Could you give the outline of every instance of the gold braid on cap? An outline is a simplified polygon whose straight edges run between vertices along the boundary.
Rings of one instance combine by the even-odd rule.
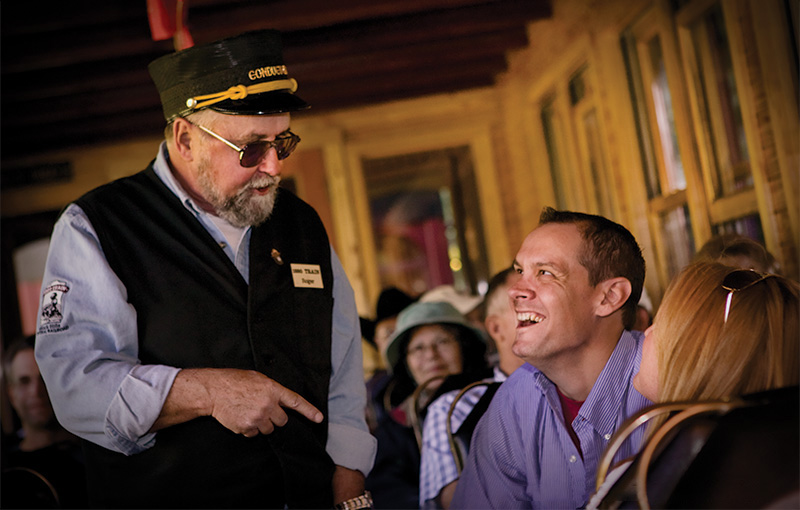
[[[200,109],[229,99],[234,100],[241,100],[251,94],[256,94],[281,90],[288,90],[292,93],[296,91],[298,86],[296,80],[292,78],[277,80],[259,83],[250,86],[240,85],[233,86],[222,92],[211,94],[198,96],[191,98],[186,101],[186,107],[193,109]]]

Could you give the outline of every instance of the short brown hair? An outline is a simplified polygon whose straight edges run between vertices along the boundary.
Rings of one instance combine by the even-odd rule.
[[[631,294],[622,307],[622,316],[623,324],[626,329],[631,329],[635,323],[638,302],[641,296],[645,275],[645,262],[640,248],[634,236],[624,227],[602,216],[570,211],[560,211],[546,206],[540,215],[539,224],[555,223],[574,224],[578,229],[584,242],[582,251],[578,256],[579,263],[588,270],[590,285],[594,286],[603,281],[616,277],[625,277],[631,283]]]
[[[509,266],[495,274],[489,281],[486,294],[482,303],[482,313],[481,320],[485,321],[488,316],[496,309],[500,308],[497,303],[508,300],[508,295],[499,295],[499,292],[506,287],[510,275],[514,274],[515,270],[513,266]]]
[[[764,246],[755,240],[737,233],[728,233],[715,236],[706,242],[694,256],[693,262],[702,261],[712,261],[726,263],[725,258],[730,257],[745,257],[750,263],[750,268],[761,272],[780,273],[780,269],[774,256],[766,250]]]

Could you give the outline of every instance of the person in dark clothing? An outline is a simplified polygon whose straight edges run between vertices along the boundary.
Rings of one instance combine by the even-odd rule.
[[[394,388],[395,396],[402,399],[379,423],[375,433],[378,443],[378,450],[374,468],[366,480],[366,486],[373,495],[376,508],[417,508],[419,504],[420,441],[421,427],[426,405],[442,393],[484,378],[491,374],[486,358],[486,340],[482,331],[476,328],[450,304],[445,302],[416,302],[399,313],[396,329],[387,346],[386,356],[396,382]]]
[[[379,352],[384,368],[376,370],[366,382],[368,397],[368,402],[366,412],[370,430],[374,432],[378,424],[392,407],[391,396],[394,385],[394,378],[387,365],[386,350],[389,341],[396,328],[398,314],[404,309],[414,303],[417,300],[396,287],[388,287],[380,293],[376,306],[376,318],[371,323],[372,332],[371,342]],[[394,402],[395,406],[400,402]]]
[[[85,508],[88,504],[85,469],[80,445],[76,437],[63,428],[57,421],[45,386],[34,357],[34,335],[14,340],[4,352],[3,369],[10,402],[19,420],[20,428],[15,437],[4,439],[2,461],[2,490],[0,494],[0,505],[4,508]]]
[[[60,421],[84,441],[91,504],[100,507],[329,508],[345,502],[350,509],[370,506],[363,479],[372,467],[376,445],[366,425],[360,327],[352,288],[316,211],[288,190],[279,188],[283,160],[291,155],[301,140],[290,128],[290,113],[309,107],[296,93],[297,85],[284,66],[280,34],[273,30],[259,30],[174,52],[154,60],[148,68],[159,92],[166,122],[165,139],[149,168],[92,190],[65,208],[53,231],[41,296],[57,313],[39,314],[36,355]]]

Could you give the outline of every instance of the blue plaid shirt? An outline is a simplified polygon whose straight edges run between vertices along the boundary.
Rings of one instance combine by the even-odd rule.
[[[580,442],[582,455],[573,442],[565,426],[556,387],[544,374],[529,364],[523,365],[502,384],[475,430],[467,462],[459,480],[451,505],[451,509],[526,508],[582,508],[594,491],[597,466],[612,435],[625,419],[651,402],[632,388],[631,379],[638,372],[642,353],[642,332],[625,331],[572,424]],[[641,427],[622,445],[615,458],[615,462],[636,454],[645,431]]]

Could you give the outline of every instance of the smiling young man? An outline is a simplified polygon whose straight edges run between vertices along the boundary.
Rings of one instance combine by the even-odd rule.
[[[526,237],[513,264],[521,278],[508,290],[518,320],[513,352],[527,362],[503,383],[475,430],[466,466],[458,482],[451,508],[581,508],[594,490],[596,466],[613,432],[630,414],[651,403],[630,385],[641,361],[642,334],[631,331],[646,269],[638,244],[627,229],[601,216],[545,208],[538,227]],[[639,432],[619,450],[620,459],[634,454],[641,437]]]
[[[366,426],[360,330],[353,291],[315,210],[279,186],[282,164],[301,140],[290,129],[290,113],[309,106],[294,94],[297,84],[283,64],[279,33],[265,29],[164,55],[148,67],[161,97],[167,128],[156,158],[146,170],[97,188],[68,206],[55,226],[46,271],[35,352],[60,422],[84,440],[91,501],[96,507],[329,508],[343,503],[350,509],[370,506],[363,482],[374,461],[376,445]]]

